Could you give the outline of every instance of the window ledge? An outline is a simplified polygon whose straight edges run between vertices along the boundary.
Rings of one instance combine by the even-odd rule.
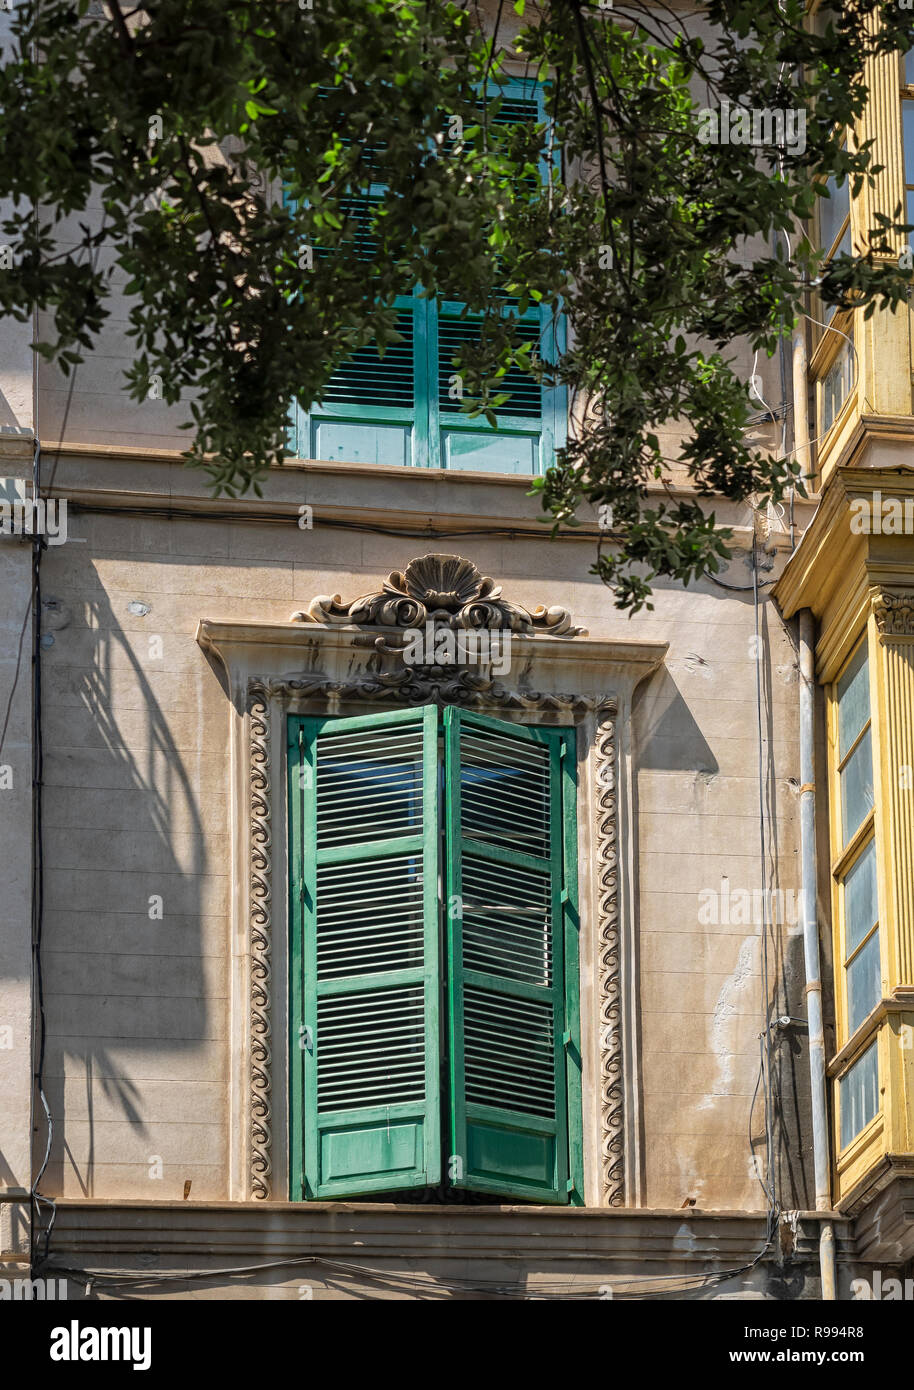
[[[156,1263],[168,1267],[176,1254],[229,1262],[235,1254],[300,1257],[303,1249],[319,1257],[354,1257],[361,1264],[393,1258],[401,1269],[405,1261],[426,1258],[452,1266],[473,1257],[516,1262],[541,1259],[560,1264],[597,1268],[606,1260],[657,1259],[689,1263],[735,1265],[755,1258],[766,1239],[766,1213],[749,1212],[589,1207],[399,1205],[369,1202],[207,1202],[58,1199],[53,1247],[62,1264],[75,1253],[91,1265],[104,1264],[99,1255],[135,1256],[148,1266],[150,1250],[156,1251]],[[821,1219],[837,1219],[839,1249],[851,1253],[851,1225],[835,1213],[798,1213],[796,1254],[816,1254]]]
[[[827,1064],[827,1075],[832,1078],[845,1071],[849,1066],[869,1045],[884,1020],[891,1015],[914,1011],[914,989],[899,986],[890,995],[883,998],[854,1033]]]

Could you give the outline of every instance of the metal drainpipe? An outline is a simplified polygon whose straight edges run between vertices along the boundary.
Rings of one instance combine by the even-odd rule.
[[[817,868],[815,834],[814,732],[814,707],[815,685],[814,654],[815,625],[812,611],[806,607],[799,615],[800,683],[800,755],[801,903],[805,964],[812,1116],[816,1211],[830,1210],[829,1146],[820,957],[817,921]],[[834,1228],[829,1220],[821,1222],[819,1247],[822,1300],[836,1300],[836,1267]]]
[[[796,461],[801,465],[802,475],[808,482],[812,477],[812,466],[807,405],[808,369],[805,335],[803,329],[797,329],[792,344],[793,409],[793,425],[794,433],[793,450]]]

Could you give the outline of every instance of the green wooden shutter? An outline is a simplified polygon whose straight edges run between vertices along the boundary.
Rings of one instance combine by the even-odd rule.
[[[382,357],[373,342],[357,350],[332,374],[320,403],[315,403],[309,412],[302,412],[298,427],[298,449],[301,457],[359,463],[428,466],[427,425],[427,305],[418,296],[397,298],[396,328],[400,341],[389,343]]]
[[[463,345],[479,339],[480,318],[463,318],[461,304],[447,301],[438,308],[430,306],[430,337],[438,348],[432,372],[437,374],[437,390],[430,398],[430,455],[432,462],[450,470],[470,470],[514,474],[540,474],[553,465],[555,450],[566,442],[567,390],[538,381],[514,366],[501,381],[499,389],[510,393],[510,399],[495,410],[497,429],[480,416],[474,418],[463,412],[456,390],[454,357]],[[499,100],[489,119],[493,127],[510,127],[542,121],[545,115],[542,85],[534,81],[518,81],[490,86],[490,98]],[[518,320],[512,335],[515,345],[532,341],[534,353],[547,363],[555,363],[565,348],[565,328],[562,319],[555,323],[548,309],[532,307]],[[517,300],[506,300],[506,312],[517,313]],[[546,178],[549,169],[545,161],[540,174]]]
[[[331,376],[320,402],[314,403],[309,411],[299,411],[296,448],[300,457],[342,461],[427,466],[427,303],[416,293],[395,299],[397,342],[389,343],[382,356],[374,342],[356,350]],[[364,195],[341,200],[346,232],[339,246],[331,249],[315,247],[315,274],[333,274],[334,257],[346,256],[370,264],[378,252],[373,220],[383,200],[384,185],[372,184]]]
[[[299,827],[297,876],[298,908],[294,913],[291,995],[293,1015],[292,1092],[293,1156],[300,1155],[292,1196],[326,1198],[401,1189],[440,1181],[439,1041],[437,709],[430,708],[342,719],[290,719],[292,831]]]
[[[566,1022],[565,892],[563,865],[568,845],[562,795],[563,763],[570,753],[566,731],[521,726],[449,707],[445,712],[448,852],[447,911],[451,1136],[450,1175],[456,1186],[549,1202],[569,1201],[568,1099],[566,1045],[574,1043],[574,1026]]]

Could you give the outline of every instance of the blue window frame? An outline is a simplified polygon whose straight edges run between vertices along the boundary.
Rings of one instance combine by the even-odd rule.
[[[463,318],[460,303],[435,303],[417,293],[396,299],[398,343],[389,345],[381,358],[373,344],[359,349],[333,374],[321,402],[307,410],[295,408],[289,445],[297,457],[363,463],[528,475],[542,474],[566,439],[567,393],[564,387],[541,384],[515,367],[508,372],[502,387],[511,398],[495,411],[496,427],[461,410],[454,355],[478,331],[472,318]],[[531,342],[542,361],[557,361],[565,348],[565,324],[548,310],[534,307],[517,318],[517,342]],[[498,86],[502,121],[543,120],[543,90],[535,83],[512,82]],[[366,229],[372,199],[383,196],[383,186],[371,184],[364,197]],[[368,231],[354,245],[354,254],[370,257],[373,251]]]

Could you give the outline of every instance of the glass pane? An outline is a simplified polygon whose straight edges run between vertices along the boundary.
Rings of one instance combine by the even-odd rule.
[[[865,639],[858,648],[852,660],[838,683],[837,692],[839,723],[839,757],[843,757],[870,717],[867,645]]]
[[[823,417],[822,429],[825,433],[834,422],[854,383],[855,370],[853,346],[848,342],[843,345],[823,381]],[[833,305],[832,313],[837,312]]]
[[[875,842],[871,841],[845,878],[845,921],[846,941],[845,956],[850,956],[878,921]]]
[[[315,421],[315,445],[311,456],[317,459],[336,460],[357,463],[361,462],[398,465],[402,466],[410,463],[410,427],[394,427],[377,424],[365,425],[319,420]]]
[[[445,467],[452,469],[477,469],[483,471],[514,474],[533,474],[537,472],[536,457],[539,441],[529,437],[456,431],[442,431],[442,442]]]
[[[818,198],[819,229],[820,243],[823,250],[828,251],[834,243],[849,212],[849,186],[846,178],[839,188],[833,176],[825,185],[829,195]]]
[[[877,1005],[881,997],[881,984],[879,934],[877,930],[847,969],[848,1011],[848,1034],[852,1035]]]
[[[842,1149],[846,1148],[861,1130],[875,1117],[879,1109],[879,1094],[877,1045],[875,1041],[839,1082],[840,1134],[840,1144]]]
[[[867,730],[842,772],[840,777],[842,813],[843,842],[845,845],[874,805],[874,796],[872,766],[871,731]]]
[[[906,85],[914,85],[914,49],[911,49],[906,52],[904,60],[904,80]]]

